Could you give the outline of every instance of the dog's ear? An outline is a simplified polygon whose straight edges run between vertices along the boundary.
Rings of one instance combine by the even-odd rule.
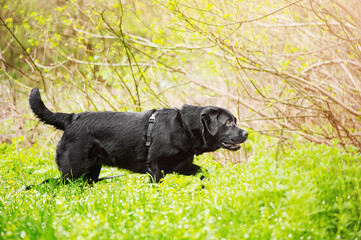
[[[202,135],[204,135],[204,128],[205,130],[206,128],[210,135],[215,136],[217,132],[218,126],[218,120],[219,110],[213,107],[206,107],[201,113],[200,118],[200,122],[202,130]]]

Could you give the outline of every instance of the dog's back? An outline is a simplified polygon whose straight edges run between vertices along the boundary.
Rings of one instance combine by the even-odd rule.
[[[44,104],[41,98],[40,93],[38,88],[34,88],[31,92],[29,98],[29,103],[32,110],[37,117],[42,121],[47,124],[55,126],[57,129],[64,130],[71,123],[73,114],[61,113],[54,113],[49,110]]]

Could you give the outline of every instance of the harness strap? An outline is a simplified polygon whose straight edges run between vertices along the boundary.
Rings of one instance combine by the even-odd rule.
[[[145,145],[147,149],[149,149],[151,145],[151,135],[153,127],[155,123],[155,119],[157,114],[157,111],[155,111],[150,117],[148,121],[148,128],[147,132]]]

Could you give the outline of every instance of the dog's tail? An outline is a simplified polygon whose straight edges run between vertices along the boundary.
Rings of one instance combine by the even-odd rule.
[[[33,88],[30,94],[29,99],[29,103],[32,110],[37,117],[42,121],[47,124],[53,125],[54,126],[58,129],[63,130],[65,130],[66,126],[70,124],[72,120],[72,115],[74,114],[60,113],[54,113],[49,110],[44,104],[41,98],[40,93],[38,88]]]

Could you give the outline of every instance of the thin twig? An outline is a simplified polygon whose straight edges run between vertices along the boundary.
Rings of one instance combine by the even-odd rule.
[[[1,21],[8,31],[20,46],[25,54],[30,60],[33,65],[40,75],[40,77],[41,77],[44,89],[44,92],[46,92],[46,87],[45,80],[42,73],[38,67],[36,65],[32,58],[23,45],[11,30],[1,16],[0,19]]]

